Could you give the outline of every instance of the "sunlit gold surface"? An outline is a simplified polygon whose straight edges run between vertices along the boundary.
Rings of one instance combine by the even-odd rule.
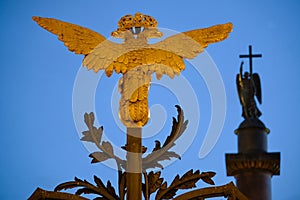
[[[77,25],[50,18],[32,17],[39,25],[52,33],[57,35],[59,40],[63,41],[70,51],[85,55],[83,63],[88,69],[93,69],[95,73],[101,70],[105,70],[107,76],[111,76],[113,72],[120,73],[124,75],[119,82],[119,87],[121,96],[119,112],[120,118],[123,124],[128,127],[142,127],[147,123],[149,115],[148,106],[148,91],[151,84],[151,77],[152,73],[156,74],[158,80],[165,74],[172,78],[180,73],[185,67],[183,59],[191,59],[195,57],[205,49],[209,44],[221,41],[227,38],[232,29],[232,24],[230,23],[185,32],[171,36],[160,42],[153,44],[148,44],[148,38],[160,38],[163,34],[157,30],[157,22],[153,17],[136,12],[135,16],[127,15],[120,19],[117,30],[110,34],[114,37],[123,39],[123,43],[119,44],[106,40],[104,36],[89,29]]]

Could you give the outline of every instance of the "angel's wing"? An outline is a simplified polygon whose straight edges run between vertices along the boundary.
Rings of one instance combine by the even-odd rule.
[[[67,46],[69,50],[78,54],[88,55],[98,44],[106,40],[104,36],[87,28],[86,28],[73,24],[59,20],[51,18],[33,17],[32,18],[33,20],[37,22],[40,26],[52,33],[58,36],[58,39],[64,42],[65,46]]]
[[[261,88],[261,84],[259,76],[257,73],[254,73],[252,76],[254,84],[255,90],[255,96],[256,96],[259,103],[261,104],[262,102],[262,97]]]
[[[241,74],[237,74],[236,77],[236,85],[238,93],[239,98],[241,105],[245,105],[244,98],[243,100],[243,95],[241,93],[241,85],[240,80],[241,82],[241,76],[240,78]]]
[[[227,38],[232,30],[233,25],[230,22],[225,24],[217,25],[206,28],[193,30],[174,35],[169,37],[162,41],[152,45],[155,48],[161,49],[172,52],[178,55],[183,58],[191,59],[195,57],[205,49],[209,44],[221,41]]]

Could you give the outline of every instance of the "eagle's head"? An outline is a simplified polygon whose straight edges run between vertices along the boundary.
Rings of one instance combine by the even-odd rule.
[[[139,35],[140,33],[147,32],[147,38],[160,38],[162,35],[162,33],[158,31],[157,26],[157,21],[152,17],[148,15],[144,15],[144,14],[137,12],[134,16],[130,15],[126,15],[121,18],[118,23],[118,27],[116,31],[112,32],[111,35],[112,36],[116,38],[124,38],[124,34],[126,33],[130,33],[134,35]]]

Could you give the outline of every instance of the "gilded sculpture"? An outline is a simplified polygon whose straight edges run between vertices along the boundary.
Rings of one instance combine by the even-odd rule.
[[[124,74],[119,82],[119,90],[121,94],[119,113],[120,118],[123,124],[127,127],[143,127],[147,122],[149,117],[148,100],[148,91],[151,84],[151,76],[154,72],[158,80],[165,74],[172,78],[186,68],[183,59],[191,59],[195,57],[205,49],[209,44],[221,41],[227,38],[232,29],[232,24],[228,23],[214,26],[207,28],[193,30],[174,35],[167,38],[160,42],[153,44],[148,44],[148,39],[153,38],[160,38],[163,34],[157,28],[157,22],[153,17],[137,12],[134,16],[130,15],[126,15],[119,20],[117,30],[111,33],[111,37],[124,39],[121,44],[115,43],[108,40],[102,35],[87,28],[50,18],[32,17],[40,26],[58,36],[59,40],[63,41],[70,51],[75,53],[84,55],[83,64],[88,70],[92,69],[96,72],[104,69],[107,76],[111,76],[113,72]]]
[[[177,190],[194,188],[199,180],[214,186],[213,178],[216,172],[204,172],[190,170],[181,176],[177,175],[169,185],[161,176],[161,171],[147,171],[153,168],[163,168],[162,161],[181,157],[175,152],[170,150],[186,129],[188,121],[184,119],[183,110],[177,105],[178,117],[173,119],[172,130],[163,143],[157,140],[151,153],[144,154],[148,149],[142,146],[142,128],[149,120],[148,93],[153,73],[158,80],[165,74],[172,78],[185,69],[184,59],[192,59],[202,52],[209,44],[221,41],[227,38],[232,29],[232,24],[230,23],[213,26],[208,28],[192,30],[174,35],[154,44],[148,44],[148,39],[162,37],[163,33],[159,31],[156,20],[150,16],[137,13],[133,16],[127,14],[119,20],[117,30],[111,33],[111,37],[124,39],[122,43],[114,43],[98,33],[83,27],[51,18],[32,17],[39,25],[57,36],[72,52],[84,55],[83,64],[89,70],[96,72],[103,69],[108,77],[115,72],[123,75],[119,81],[119,90],[121,94],[119,109],[119,115],[122,122],[127,128],[127,142],[123,149],[127,152],[125,160],[114,154],[114,148],[109,141],[102,141],[103,127],[94,127],[95,113],[85,113],[84,120],[88,129],[82,133],[82,141],[93,143],[99,150],[89,155],[92,159],[91,163],[98,163],[110,159],[115,160],[118,168],[118,193],[114,188],[109,180],[105,185],[100,178],[94,176],[95,184],[78,178],[58,185],[53,192],[38,188],[29,199],[33,200],[40,199],[87,199],[79,195],[86,194],[95,194],[97,199],[113,200],[136,199],[142,199],[149,200],[151,195],[155,194],[155,200],[172,199],[203,199],[212,197],[223,196],[233,200],[246,200],[245,196],[231,183],[221,186],[209,187],[195,190],[176,196]],[[76,193],[72,195],[59,191],[73,188],[77,188]]]

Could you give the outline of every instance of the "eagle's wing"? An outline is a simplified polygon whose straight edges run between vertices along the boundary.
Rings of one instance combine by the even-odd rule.
[[[117,61],[118,57],[119,57],[127,53],[129,50],[125,48],[122,44],[115,43],[108,40],[105,40],[98,45],[87,55],[85,57],[83,61],[83,66],[86,66],[89,70],[92,69],[96,72],[100,70],[105,70],[107,76],[111,76],[113,72],[113,70],[116,70],[117,66],[113,64]],[[126,56],[126,59],[120,60],[119,61],[126,65],[127,63],[128,65],[128,59]],[[124,66],[126,67],[122,69],[124,71],[128,67]]]
[[[232,30],[233,25],[230,22],[225,24],[217,25],[206,28],[193,30],[174,35],[169,37],[162,41],[152,45],[153,48],[163,49],[163,50],[171,52],[183,58],[190,59],[194,58],[200,53],[204,51],[204,50],[209,44],[221,41],[227,38]]]
[[[37,16],[31,18],[37,22],[40,26],[52,33],[58,36],[58,39],[64,42],[65,46],[67,46],[69,50],[78,54],[88,55],[98,44],[106,40],[105,37],[98,33],[86,28],[73,24],[59,20],[51,18],[35,17]]]
[[[181,70],[183,70],[185,66],[184,65],[183,59],[179,56],[171,52],[159,49],[147,48],[140,48],[142,49],[131,50],[133,51],[124,52],[123,54],[119,54],[119,57],[115,58],[111,58],[106,64],[108,64],[105,70],[107,75],[110,76],[114,70],[116,73],[120,73],[124,74],[131,70],[136,70],[137,68],[142,71],[146,74],[151,74],[155,72],[158,79],[160,79],[164,73],[172,78],[176,75],[179,75]],[[93,51],[85,58],[87,59],[93,55]],[[94,59],[98,59],[97,58],[96,54]]]
[[[259,76],[257,73],[254,73],[252,76],[254,84],[255,90],[255,96],[256,96],[259,103],[261,104],[262,102],[262,97],[261,88],[261,84]]]

